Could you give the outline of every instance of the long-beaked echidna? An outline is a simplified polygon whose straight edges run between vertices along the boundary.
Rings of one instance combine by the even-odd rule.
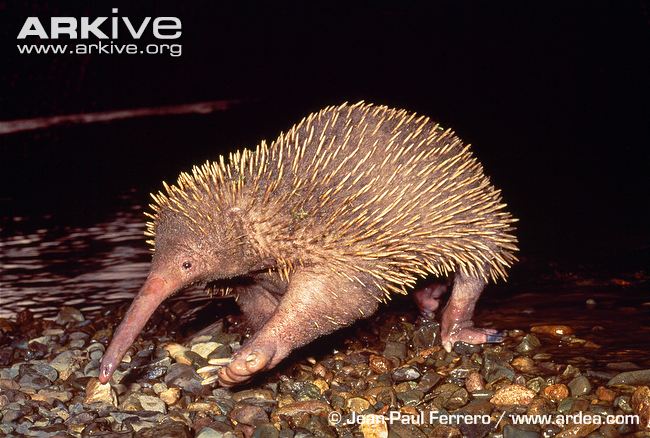
[[[264,141],[253,150],[243,150],[192,169],[192,173],[181,173],[175,186],[164,184],[165,192],[152,195],[154,200],[146,233],[155,249],[150,274],[116,332],[101,364],[100,380],[105,383],[154,310],[168,296],[191,283],[234,279],[232,292],[256,333],[210,381],[218,379],[226,386],[242,382],[258,371],[273,367],[291,351],[320,336],[372,314],[392,293],[405,293],[421,276],[455,274],[452,293],[442,316],[441,338],[447,350],[457,340],[480,343],[499,339],[494,331],[474,328],[471,320],[476,302],[488,280],[506,277],[506,269],[515,261],[516,239],[512,233],[514,220],[506,210],[499,191],[493,187],[469,149],[452,132],[415,113],[362,103],[325,108],[308,116],[269,145]],[[430,310],[435,309],[439,292],[425,289],[418,301]]]

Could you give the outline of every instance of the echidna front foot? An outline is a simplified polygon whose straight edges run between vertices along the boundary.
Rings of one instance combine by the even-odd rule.
[[[497,330],[484,328],[475,328],[472,319],[476,303],[484,288],[485,282],[477,278],[470,277],[459,273],[455,278],[451,296],[443,312],[441,320],[441,338],[443,346],[449,353],[456,341],[460,341],[472,344],[495,343],[503,341],[503,337]]]
[[[273,342],[256,341],[254,337],[240,350],[234,355],[230,364],[220,369],[218,373],[218,378],[222,386],[232,386],[248,380],[255,374],[266,369],[274,367],[284,356],[277,354],[277,349]]]

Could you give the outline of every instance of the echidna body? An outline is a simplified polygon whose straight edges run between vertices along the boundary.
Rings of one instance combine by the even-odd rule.
[[[424,116],[380,106],[361,103],[326,108],[307,117],[269,145],[263,142],[253,150],[244,150],[192,169],[192,173],[181,173],[175,186],[165,185],[165,193],[155,194],[147,232],[155,249],[151,274],[129,310],[102,362],[100,380],[107,381],[120,359],[160,301],[189,283],[222,280],[239,298],[240,306],[258,332],[233,358],[233,362],[217,374],[224,385],[239,383],[260,370],[274,366],[293,349],[370,313],[393,293],[406,293],[420,277],[456,273],[453,292],[442,318],[442,339],[447,349],[457,340],[479,343],[496,339],[492,331],[472,328],[471,319],[475,303],[488,279],[506,278],[506,269],[515,261],[516,239],[512,234],[514,220],[466,144]],[[420,292],[417,302],[435,311],[438,293]],[[228,284],[228,279],[248,279]]]

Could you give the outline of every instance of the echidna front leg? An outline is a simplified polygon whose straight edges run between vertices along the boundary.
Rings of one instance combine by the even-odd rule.
[[[255,331],[259,331],[273,314],[274,314],[279,303],[278,297],[267,290],[263,287],[258,285],[251,285],[237,290],[237,302],[244,316],[246,323]]]
[[[371,292],[357,284],[324,270],[320,272],[313,269],[303,269],[293,274],[287,290],[274,313],[259,331],[234,355],[231,363],[219,371],[219,379],[222,385],[230,386],[247,380],[257,372],[274,367],[293,350],[304,345],[317,338],[349,324],[364,316],[368,316],[376,310],[378,301]]]
[[[482,292],[486,284],[483,280],[467,276],[459,272],[455,278],[451,296],[443,312],[441,320],[441,333],[442,345],[449,353],[456,341],[462,341],[473,344],[490,343],[502,342],[503,338],[496,330],[490,329],[475,328],[472,319],[476,303]]]

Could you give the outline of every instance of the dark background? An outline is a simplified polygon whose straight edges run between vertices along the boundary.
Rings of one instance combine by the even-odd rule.
[[[0,121],[225,99],[241,101],[232,110],[204,115],[157,117],[0,135],[0,203],[3,218],[20,215],[53,217],[59,222],[90,223],[99,215],[118,208],[118,198],[131,189],[145,202],[147,191],[157,189],[162,179],[172,180],[180,170],[238,147],[255,145],[262,138],[271,139],[303,116],[326,105],[361,99],[422,112],[452,128],[470,144],[519,220],[522,255],[547,254],[553,257],[612,258],[647,255],[649,246],[650,152],[650,1],[459,1],[331,2],[309,1],[256,3],[240,1],[84,2],[0,1]],[[145,16],[178,16],[183,22],[183,56],[69,55],[18,55],[15,39],[27,15],[37,15],[46,23],[49,16],[110,16],[112,6],[135,21]]]

